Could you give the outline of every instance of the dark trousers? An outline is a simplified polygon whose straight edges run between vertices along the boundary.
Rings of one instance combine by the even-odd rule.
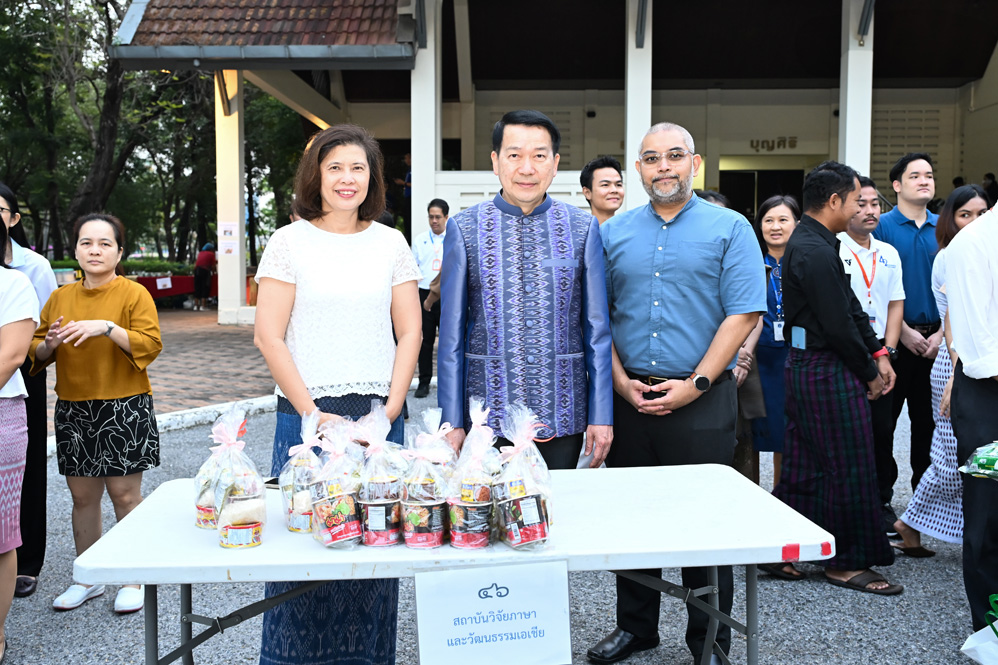
[[[584,441],[583,433],[554,438],[552,440],[535,443],[549,469],[555,470],[576,469]],[[496,448],[514,445],[508,440],[499,436],[495,444]]]
[[[28,441],[20,504],[20,530],[23,544],[17,549],[17,574],[38,577],[44,561],[47,529],[46,504],[47,496],[47,424],[46,373],[45,369],[34,376],[29,376],[30,358],[22,366],[20,370],[26,386],[28,395],[25,401],[28,435]]]
[[[873,429],[874,450],[879,497],[882,504],[889,504],[893,496],[893,487],[898,478],[898,468],[893,454],[894,448],[894,426],[893,403],[892,396],[888,394],[870,403]]]
[[[429,385],[433,374],[433,357],[435,340],[440,320],[440,303],[438,299],[429,312],[422,308],[422,342],[418,358],[418,381],[420,385]],[[420,306],[424,303],[430,292],[428,289],[419,289]]]
[[[965,587],[970,607],[974,630],[981,630],[986,624],[985,615],[990,609],[988,595],[998,593],[998,510],[998,481],[961,474],[963,479],[963,509],[964,521],[963,544],[963,563]],[[962,465],[977,448],[998,439],[998,381],[991,379],[971,379],[964,374],[962,364],[959,360],[954,370],[954,383],[952,393],[951,422],[957,441],[957,460]]]
[[[735,383],[727,373],[726,380],[716,382],[709,391],[693,402],[665,416],[655,416],[638,413],[626,400],[614,393],[614,442],[605,461],[610,468],[713,463],[731,465],[735,446],[737,401]],[[617,577],[617,623],[620,628],[641,637],[650,637],[658,633],[661,593],[633,581]],[[708,615],[687,605],[689,619],[686,634],[687,645],[695,656],[703,653],[708,625]],[[721,612],[730,613],[733,602],[733,575],[731,566],[720,566],[719,571],[719,604]],[[689,589],[709,586],[709,568],[682,568],[682,584]],[[727,654],[730,646],[730,627],[720,624],[716,641]],[[635,571],[661,578],[661,568]]]
[[[911,422],[910,435],[910,460],[912,471],[911,484],[912,490],[916,488],[921,477],[930,464],[930,450],[934,427],[931,393],[930,375],[934,360],[915,355],[902,344],[899,349],[897,363],[893,366],[897,376],[891,399],[893,410],[893,419],[895,428],[904,403],[907,399],[909,417]],[[878,466],[878,482],[880,477]]]

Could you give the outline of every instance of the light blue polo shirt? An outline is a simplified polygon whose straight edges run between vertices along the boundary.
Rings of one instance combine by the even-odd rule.
[[[677,216],[665,223],[650,204],[612,217],[600,227],[604,249],[612,339],[624,368],[637,374],[671,378],[687,378],[701,361],[723,320],[729,315],[767,311],[765,271],[759,243],[748,221],[742,215],[692,196]],[[735,367],[735,356],[731,358],[727,369]]]

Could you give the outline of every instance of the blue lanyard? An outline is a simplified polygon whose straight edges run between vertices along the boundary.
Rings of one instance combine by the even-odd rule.
[[[771,266],[772,270],[770,272],[769,278],[771,283],[776,301],[776,320],[783,320],[784,317],[782,303],[783,299],[782,288],[782,276],[779,262],[767,254],[765,258],[766,264]],[[772,258],[772,263],[769,262]]]

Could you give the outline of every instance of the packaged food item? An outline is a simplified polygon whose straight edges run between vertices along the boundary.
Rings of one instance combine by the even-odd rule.
[[[451,546],[458,548],[480,548],[488,546],[491,540],[492,517],[494,508],[492,500],[492,486],[494,477],[501,469],[499,452],[494,448],[495,437],[492,429],[486,425],[488,413],[480,398],[472,397],[470,401],[470,412],[472,426],[467,435],[460,455],[448,482],[448,506]]]
[[[310,487],[314,483],[315,474],[320,470],[320,461],[312,449],[321,445],[318,429],[320,410],[316,410],[302,416],[301,433],[302,443],[290,447],[288,452],[289,458],[283,467],[278,478],[287,529],[294,532],[309,533],[312,529],[312,501]]]
[[[502,422],[503,435],[514,444],[501,449],[503,466],[493,486],[496,503],[498,531],[501,539],[515,549],[529,550],[542,549],[548,538],[550,526],[550,514],[551,478],[549,470],[534,442],[534,435],[538,429],[544,426],[538,422],[536,417],[523,403],[515,403],[508,406]]]
[[[370,546],[390,546],[398,543],[402,535],[402,512],[403,478],[407,464],[401,455],[399,446],[386,440],[391,428],[384,406],[379,400],[372,400],[372,412],[358,420],[354,434],[355,440],[366,442],[365,462],[362,470],[359,495],[363,525],[363,544]]]
[[[360,471],[364,457],[362,448],[350,439],[350,423],[343,423],[330,428],[323,428],[322,451],[320,458],[323,463],[310,488],[312,504],[312,532],[315,539],[326,547],[338,549],[354,549],[362,539],[361,515],[358,500],[358,493],[360,482]]]
[[[446,465],[452,464],[455,457],[453,450],[446,440],[446,434],[452,429],[449,424],[439,425],[439,409],[434,421],[432,415],[426,422],[433,430],[421,433],[409,440],[411,445],[400,454],[410,462],[403,483],[403,536],[406,546],[416,548],[430,548],[442,546],[446,538],[447,499]]]
[[[211,448],[211,454],[199,469],[195,477],[195,507],[196,527],[215,530],[217,523],[214,502],[214,485],[219,473],[220,455],[227,445],[243,442],[238,440],[246,434],[245,410],[234,404],[230,409],[217,418],[209,436],[217,445]]]
[[[973,452],[964,466],[959,467],[958,471],[977,477],[998,480],[998,447],[998,440],[980,447]]]
[[[229,548],[244,548],[259,545],[262,541],[262,529],[266,521],[265,487],[261,476],[250,458],[243,452],[244,442],[236,441],[225,445],[219,456],[219,471],[214,487],[214,503],[221,546]]]

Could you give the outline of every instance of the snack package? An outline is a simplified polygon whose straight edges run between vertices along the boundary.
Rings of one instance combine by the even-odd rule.
[[[358,496],[361,469],[364,457],[363,449],[349,438],[353,424],[344,422],[334,426],[322,428],[322,466],[316,474],[310,489],[312,504],[312,532],[315,539],[326,547],[340,549],[354,549],[362,539],[362,527]]]
[[[363,544],[370,546],[390,546],[398,543],[402,534],[402,480],[407,464],[401,456],[399,446],[386,440],[391,428],[384,406],[379,400],[373,400],[371,412],[357,421],[354,436],[355,440],[366,442],[365,461],[362,471],[359,495],[363,525]]]
[[[281,493],[286,525],[290,532],[309,533],[312,529],[312,501],[310,488],[320,467],[320,461],[311,448],[321,446],[318,430],[320,411],[316,410],[302,417],[301,432],[302,443],[288,448],[289,459],[282,468],[278,480]]]
[[[195,503],[196,523],[198,527],[213,530],[217,528],[216,515],[214,505],[214,484],[219,472],[220,455],[226,446],[236,443],[246,432],[245,411],[234,404],[229,410],[216,419],[209,437],[218,445],[209,449],[213,452],[199,469],[195,477]]]
[[[959,467],[958,471],[977,477],[998,480],[998,447],[998,440],[980,447],[973,452],[964,466]]]
[[[228,548],[245,548],[259,545],[262,541],[262,529],[266,521],[265,485],[262,478],[251,459],[243,451],[244,441],[234,441],[225,445],[219,456],[219,472],[214,485],[214,507],[216,512],[220,546]]]
[[[536,417],[523,403],[515,403],[508,406],[502,423],[503,435],[515,445],[502,448],[503,467],[493,487],[497,513],[497,522],[500,538],[514,549],[529,550],[543,549],[549,535],[550,519],[551,476],[548,468],[534,442],[534,435],[543,425],[538,422]]]
[[[404,478],[402,510],[404,543],[410,548],[432,548],[441,546],[445,542],[447,514],[447,484],[446,473],[447,465],[452,465],[455,458],[454,451],[444,438],[453,428],[447,423],[439,425],[440,409],[432,409],[437,412],[425,418],[426,426],[434,428],[427,432],[420,433],[412,439],[410,447],[400,453],[410,463]]]
[[[491,538],[491,528],[493,511],[492,490],[493,477],[501,468],[499,453],[493,446],[495,439],[492,429],[486,425],[488,412],[480,398],[471,397],[470,412],[472,426],[465,439],[461,453],[451,475],[448,487],[449,522],[451,546],[458,548],[481,548],[489,545]]]

